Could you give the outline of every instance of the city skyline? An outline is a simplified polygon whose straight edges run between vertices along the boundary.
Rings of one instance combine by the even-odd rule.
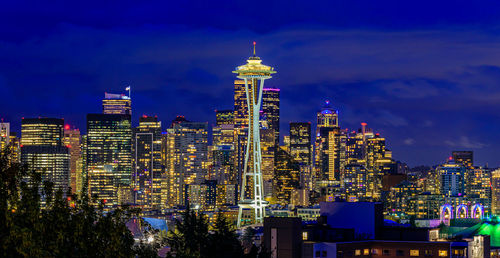
[[[104,92],[118,93],[131,84],[133,89],[133,121],[135,126],[140,115],[158,115],[160,121],[168,122],[181,115],[192,121],[215,123],[215,111],[232,107],[232,80],[230,71],[251,53],[250,42],[257,41],[259,55],[281,72],[267,86],[281,88],[281,132],[284,136],[289,122],[314,122],[316,113],[327,98],[339,112],[341,127],[356,130],[362,121],[385,136],[395,159],[412,165],[434,165],[442,163],[452,150],[474,150],[476,165],[500,166],[495,155],[500,149],[495,134],[500,127],[495,111],[498,107],[499,38],[495,33],[498,23],[494,18],[498,11],[494,4],[487,10],[480,4],[434,4],[435,11],[423,17],[416,15],[430,2],[412,10],[396,10],[401,6],[392,1],[377,7],[370,5],[361,16],[347,17],[358,8],[353,4],[347,5],[345,14],[334,10],[335,4],[325,4],[338,18],[331,21],[313,17],[324,10],[311,10],[305,14],[278,12],[276,18],[265,17],[262,21],[252,23],[248,12],[238,3],[230,4],[242,13],[242,19],[234,23],[230,22],[234,16],[206,20],[206,14],[198,9],[185,17],[200,16],[192,20],[180,17],[183,12],[166,18],[154,11],[150,18],[125,16],[133,8],[125,4],[119,8],[125,14],[113,14],[108,18],[98,12],[93,19],[83,15],[70,17],[60,9],[53,8],[51,21],[36,15],[28,17],[19,9],[14,8],[0,18],[11,28],[2,28],[0,52],[5,61],[0,67],[0,95],[8,97],[0,103],[0,117],[11,124],[13,131],[20,132],[21,117],[58,117],[85,132],[85,114],[100,112],[100,102]],[[380,8],[386,8],[386,17],[376,16]],[[270,15],[279,8],[272,7],[263,13]],[[179,4],[168,9],[169,13],[183,6]],[[459,14],[467,10],[469,15],[464,18]],[[206,8],[216,11],[220,4]],[[116,6],[108,5],[101,8],[108,10]],[[152,6],[142,6],[148,11]],[[43,22],[33,24],[38,19]]]

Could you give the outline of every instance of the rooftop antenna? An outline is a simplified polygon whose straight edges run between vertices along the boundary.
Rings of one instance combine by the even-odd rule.
[[[256,43],[257,42],[253,41],[253,57],[257,56],[256,55]]]
[[[131,86],[129,86],[131,85],[127,86],[125,90],[128,91],[129,95],[129,99],[131,99]]]

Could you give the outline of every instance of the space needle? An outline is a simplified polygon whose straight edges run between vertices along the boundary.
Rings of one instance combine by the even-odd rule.
[[[244,163],[244,168],[240,192],[240,196],[238,204],[239,208],[237,225],[239,229],[242,225],[242,216],[243,210],[253,210],[253,219],[251,224],[261,224],[265,215],[265,208],[268,202],[263,199],[263,183],[261,166],[262,162],[260,140],[260,125],[259,121],[262,99],[262,95],[265,79],[270,79],[272,74],[276,73],[273,68],[262,64],[262,60],[256,56],[255,49],[256,43],[253,41],[253,56],[249,57],[246,64],[237,67],[233,73],[237,74],[237,78],[244,80],[245,86],[245,91],[248,109],[248,129],[247,142]]]

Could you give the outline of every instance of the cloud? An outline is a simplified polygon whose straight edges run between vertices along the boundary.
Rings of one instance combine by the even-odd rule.
[[[412,138],[408,138],[404,140],[404,144],[407,145],[413,145],[415,142],[416,141]]]
[[[406,126],[408,125],[408,121],[403,117],[395,114],[387,110],[382,110],[378,112],[377,121],[378,119],[380,123],[390,126],[399,127]]]
[[[85,128],[85,113],[100,112],[100,101],[104,91],[123,91],[124,85],[133,84],[133,114],[158,114],[165,126],[177,114],[184,114],[192,121],[214,121],[214,109],[233,108],[233,67],[244,63],[251,52],[250,42],[257,41],[257,54],[263,59],[263,63],[275,67],[278,73],[265,84],[281,88],[281,117],[283,134],[287,134],[288,121],[315,121],[315,115],[325,99],[331,99],[340,113],[340,123],[343,128],[358,128],[360,122],[367,122],[375,131],[383,133],[395,155],[411,164],[417,155],[409,149],[421,146],[434,148],[436,153],[445,152],[450,147],[474,146],[486,149],[482,142],[491,142],[486,152],[477,159],[493,160],[500,149],[500,142],[494,134],[500,128],[498,109],[500,105],[500,36],[483,27],[465,26],[413,27],[409,29],[393,29],[391,22],[384,26],[355,26],[371,20],[354,22],[348,26],[338,26],[342,21],[318,21],[314,18],[292,23],[289,17],[278,24],[271,24],[273,20],[280,20],[284,16],[262,15],[268,20],[259,25],[245,24],[244,17],[247,13],[233,12],[239,17],[230,23],[224,22],[234,16],[215,15],[205,9],[191,12],[192,16],[182,12],[171,16],[163,13],[164,9],[141,5],[141,11],[157,9],[151,16],[133,15],[134,10],[127,4],[115,12],[97,17],[79,14],[73,17],[59,9],[51,9],[51,18],[55,23],[47,25],[48,19],[34,15],[35,23],[20,19],[29,27],[12,21],[14,14],[0,15],[0,19],[7,19],[0,31],[11,28],[14,33],[26,33],[18,37],[1,33],[0,42],[1,70],[0,91],[8,98],[2,98],[1,109],[13,123],[19,124],[22,116],[48,116],[65,117],[81,128]],[[443,145],[451,130],[456,130],[465,135],[476,133],[475,141],[458,138],[459,142],[448,141]],[[206,19],[207,14],[216,20]]]
[[[445,141],[445,144],[451,147],[458,147],[475,149],[479,149],[488,146],[488,144],[483,143],[476,141],[470,140],[469,138],[465,136],[461,136],[458,141],[449,140]]]

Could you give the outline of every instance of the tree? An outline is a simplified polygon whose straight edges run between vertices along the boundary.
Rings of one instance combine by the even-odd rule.
[[[222,212],[218,212],[213,228],[212,233],[209,239],[210,240],[209,257],[242,257],[243,253],[242,247],[235,230],[234,225],[227,218]]]
[[[208,257],[209,241],[208,222],[204,214],[198,214],[188,207],[183,214],[182,218],[176,220],[174,229],[169,231],[167,235],[167,243],[171,249],[169,256],[174,256],[179,258],[190,257]]]
[[[120,207],[113,211],[105,213],[101,204],[98,208],[91,205],[91,201],[86,195],[78,196],[68,194],[66,199],[61,191],[55,191],[52,182],[43,182],[41,173],[27,170],[25,166],[9,162],[8,151],[0,152],[0,257],[7,257],[135,257],[152,256],[152,249],[135,245],[133,237],[126,225],[127,221],[138,216],[138,210],[127,207]]]

